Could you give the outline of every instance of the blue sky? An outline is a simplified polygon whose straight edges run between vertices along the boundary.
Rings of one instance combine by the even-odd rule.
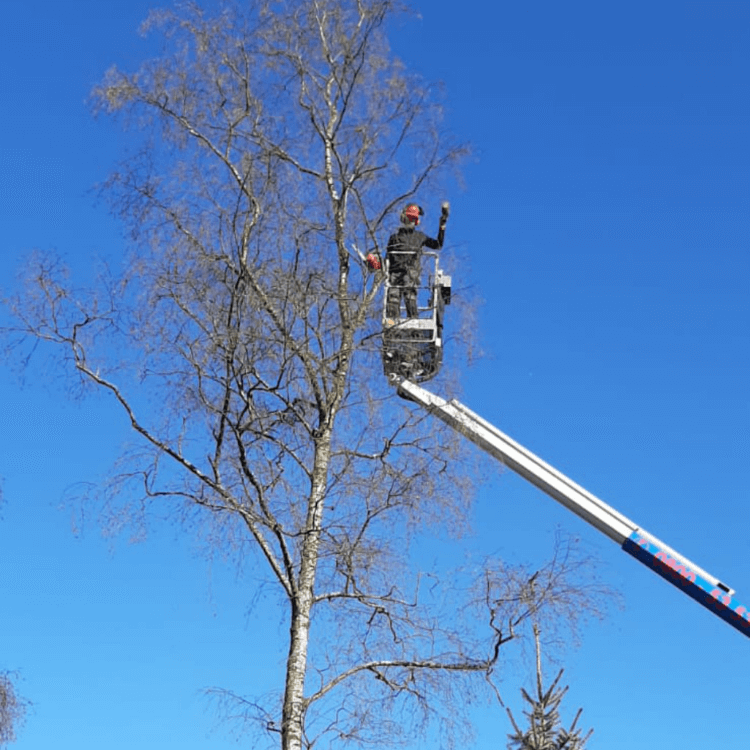
[[[434,0],[421,6],[422,18],[396,28],[392,46],[409,65],[446,84],[449,126],[475,146],[464,188],[456,186],[447,242],[471,259],[452,273],[457,294],[482,296],[481,341],[486,357],[464,374],[466,404],[617,509],[733,587],[750,604],[748,468],[750,273],[750,5],[741,2],[521,3]],[[0,667],[21,670],[21,690],[36,704],[18,743],[19,750],[181,746],[185,749],[237,747],[237,737],[219,722],[200,690],[214,685],[247,692],[274,672],[281,657],[259,643],[258,632],[281,632],[278,616],[252,597],[252,577],[241,577],[231,558],[206,561],[193,540],[158,528],[141,545],[101,539],[94,512],[82,518],[58,507],[73,484],[101,478],[127,436],[127,425],[107,399],[71,402],[59,375],[42,360],[21,389],[9,369],[0,370],[0,470],[4,499],[0,526]],[[600,561],[602,575],[622,592],[624,606],[564,655],[569,711],[584,706],[583,724],[594,727],[593,749],[746,747],[750,658],[747,639],[644,568],[572,515],[488,459],[477,507],[478,546],[514,559],[543,561],[557,528],[579,535]],[[58,250],[83,269],[94,256],[122,252],[121,230],[90,192],[121,154],[122,138],[111,122],[91,119],[84,99],[110,64],[132,69],[150,49],[135,32],[151,1],[4,2],[0,39],[0,215],[4,286],[31,248]],[[477,750],[503,747],[508,725],[501,711],[477,709]],[[522,660],[509,665],[503,695],[512,703],[531,666]],[[443,196],[424,195],[428,229]],[[447,350],[446,366],[467,369]]]

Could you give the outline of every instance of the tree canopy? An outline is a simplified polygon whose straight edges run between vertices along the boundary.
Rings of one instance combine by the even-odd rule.
[[[134,135],[135,148],[102,187],[133,241],[124,260],[83,281],[49,254],[39,255],[26,267],[26,287],[9,301],[17,321],[9,337],[17,356],[26,357],[41,341],[55,346],[63,365],[85,385],[110,393],[139,438],[95,497],[114,526],[145,523],[150,513],[192,523],[225,549],[251,544],[275,589],[289,631],[284,673],[270,698],[220,693],[254,723],[254,737],[267,733],[288,750],[327,741],[361,744],[402,741],[431,719],[461,727],[463,697],[492,685],[501,647],[514,638],[531,615],[574,619],[599,607],[581,563],[564,544],[528,587],[529,570],[490,560],[429,584],[410,552],[411,538],[467,529],[476,463],[455,435],[395,396],[380,373],[379,308],[383,275],[368,269],[362,252],[382,249],[397,208],[416,195],[443,191],[467,150],[447,133],[433,89],[389,51],[386,26],[401,10],[389,0],[253,0],[222,3],[206,11],[193,2],[150,14],[143,29],[162,38],[163,52],[131,73],[112,68],[92,94],[97,112],[120,119]],[[454,336],[455,346],[466,346],[470,336]]]

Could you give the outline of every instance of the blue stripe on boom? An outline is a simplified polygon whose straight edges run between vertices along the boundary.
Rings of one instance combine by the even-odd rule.
[[[750,611],[729,593],[716,586],[688,567],[683,560],[674,557],[671,553],[664,550],[642,535],[639,531],[635,531],[621,546],[624,550],[716,614],[745,635],[750,638]]]

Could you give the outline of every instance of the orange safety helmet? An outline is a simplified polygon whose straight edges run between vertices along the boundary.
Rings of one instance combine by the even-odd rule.
[[[418,204],[410,203],[401,211],[401,222],[404,224],[412,224],[415,226],[419,225],[420,217],[424,215],[424,210]]]

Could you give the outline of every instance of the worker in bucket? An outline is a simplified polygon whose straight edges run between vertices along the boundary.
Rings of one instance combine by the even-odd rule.
[[[408,203],[401,212],[401,227],[389,237],[386,254],[389,274],[386,304],[386,317],[394,323],[400,316],[401,299],[404,301],[408,318],[417,317],[417,290],[420,275],[422,250],[424,246],[437,251],[443,247],[445,232],[449,211],[449,203],[443,202],[437,239],[431,238],[417,228],[424,213],[423,209],[416,203]]]

